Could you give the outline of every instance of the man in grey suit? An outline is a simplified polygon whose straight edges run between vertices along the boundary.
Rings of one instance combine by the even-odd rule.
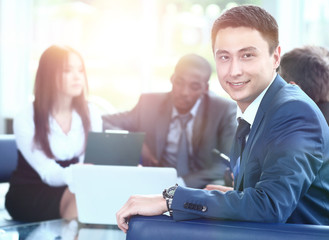
[[[236,114],[236,106],[233,101],[216,96],[208,91],[208,82],[212,71],[209,62],[202,57],[194,54],[189,54],[182,57],[178,62],[171,78],[172,88],[171,92],[142,94],[137,104],[131,111],[103,116],[105,130],[115,127],[131,131],[138,131],[146,133],[142,154],[142,165],[147,166],[154,166],[175,167],[181,180],[189,187],[202,188],[213,182],[223,182],[224,173],[226,168],[225,160],[221,159],[219,152],[228,155],[236,128],[235,118]],[[180,121],[180,116],[189,116],[185,130]],[[184,130],[187,138],[187,147],[181,143]]]

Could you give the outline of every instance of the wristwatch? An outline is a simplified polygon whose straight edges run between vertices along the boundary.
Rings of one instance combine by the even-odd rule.
[[[164,189],[162,194],[164,199],[166,200],[166,202],[169,214],[170,214],[171,217],[172,215],[172,208],[171,208],[174,195],[175,192],[178,186],[178,184],[175,184],[177,185],[167,188],[169,189]]]

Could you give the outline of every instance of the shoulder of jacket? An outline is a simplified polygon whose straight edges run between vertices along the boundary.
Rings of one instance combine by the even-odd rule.
[[[232,107],[236,107],[236,102],[229,98],[226,98],[217,94],[216,94],[213,92],[209,92],[204,96],[207,97],[209,99],[209,103],[211,104],[218,105],[226,105]]]

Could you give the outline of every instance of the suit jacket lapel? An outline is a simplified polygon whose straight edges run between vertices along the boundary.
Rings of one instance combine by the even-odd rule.
[[[265,94],[261,102],[256,115],[247,141],[245,147],[242,157],[242,162],[240,166],[240,169],[238,177],[236,184],[236,189],[243,189],[243,182],[245,169],[249,161],[253,161],[249,159],[249,157],[254,138],[258,132],[258,129],[266,113],[266,110],[271,107],[271,103],[273,99],[277,93],[286,83],[278,74],[276,78]]]
[[[197,155],[198,150],[198,146],[199,146],[202,140],[202,137],[204,133],[205,123],[207,120],[206,111],[207,113],[207,95],[205,95],[202,99],[195,118],[193,126],[192,142],[193,152],[194,154],[192,155]]]
[[[173,104],[172,103],[171,93],[168,93],[166,100],[163,103],[159,108],[157,113],[159,117],[157,117],[158,120],[156,124],[156,153],[157,159],[161,160],[163,152],[166,146],[166,142],[168,134],[172,113]]]

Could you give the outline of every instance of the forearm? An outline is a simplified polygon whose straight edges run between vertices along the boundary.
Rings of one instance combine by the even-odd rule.
[[[204,188],[206,185],[211,183],[224,184],[224,173],[226,168],[225,164],[219,161],[218,161],[208,168],[199,171],[193,172],[189,174],[183,178],[185,183],[187,187],[198,188]]]
[[[271,206],[271,199],[267,196],[265,192],[259,191],[259,192],[254,189],[250,188],[245,192],[229,191],[225,193],[218,191],[212,191],[179,187],[175,193],[172,205],[173,213],[173,218],[177,221],[201,218],[222,219],[226,219],[243,221],[274,222],[285,222],[286,219],[280,217],[281,215],[277,214],[276,209]]]
[[[124,113],[119,113],[111,115],[104,115],[102,116],[103,122],[103,130],[112,129],[121,129],[131,131],[136,131],[136,129],[135,120],[130,112],[122,112]]]

